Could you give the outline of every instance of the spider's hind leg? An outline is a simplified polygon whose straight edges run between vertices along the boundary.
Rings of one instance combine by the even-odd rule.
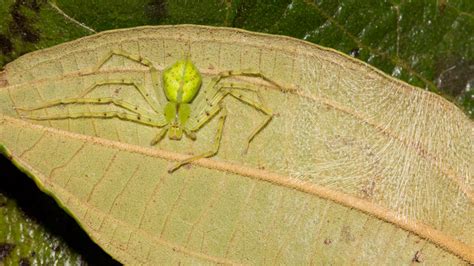
[[[204,109],[204,113],[210,107],[219,104],[228,94],[235,98],[239,101],[254,108],[255,109],[263,113],[266,117],[259,126],[254,129],[247,139],[246,146],[244,152],[245,153],[248,151],[250,143],[255,137],[256,135],[264,129],[273,117],[273,113],[270,108],[268,108],[261,98],[263,98],[259,90],[253,85],[245,83],[235,82],[228,82],[224,83],[220,83],[211,101],[208,101],[208,107]],[[254,92],[257,96],[256,99],[247,95],[241,92],[248,91]]]
[[[271,110],[257,101],[255,101],[239,92],[235,91],[231,91],[230,93],[232,96],[240,101],[249,105],[260,111],[266,115],[266,118],[261,122],[259,126],[254,129],[247,139],[247,145],[246,143],[245,153],[248,151],[250,143],[255,137],[257,134],[263,130],[271,120],[273,118],[273,114]]]
[[[219,73],[215,83],[214,85],[216,85],[220,80],[225,79],[231,77],[239,77],[237,76],[246,77],[251,77],[260,78],[271,84],[273,86],[278,88],[282,87],[276,82],[270,78],[260,72],[251,69],[247,69],[245,70],[234,70],[226,71]]]

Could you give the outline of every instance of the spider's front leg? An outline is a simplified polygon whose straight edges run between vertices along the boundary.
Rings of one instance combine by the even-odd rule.
[[[33,120],[58,120],[72,118],[70,119],[83,118],[111,118],[115,117],[120,119],[156,127],[163,127],[168,123],[164,118],[156,119],[156,114],[151,113],[147,110],[139,106],[120,99],[109,97],[103,97],[101,98],[70,98],[54,100],[32,107],[16,107],[15,109],[25,112],[31,112],[36,110],[40,110],[62,105],[79,104],[85,105],[89,104],[104,105],[110,104],[133,113],[131,114],[124,112],[111,111],[99,112],[81,112],[69,113],[62,115],[42,115],[38,116],[30,115],[21,115],[22,118]]]
[[[132,114],[124,112],[112,111],[107,111],[105,112],[84,112],[70,113],[62,115],[40,116],[22,116],[22,118],[26,118],[32,120],[39,120],[37,121],[46,120],[57,120],[68,119],[91,118],[103,118],[107,119],[112,118],[117,118],[121,120],[133,122],[140,124],[149,126],[153,127],[162,128],[168,124],[166,121],[158,120],[146,115],[142,114]]]
[[[62,105],[75,104],[111,104],[116,106],[127,110],[132,112],[136,114],[142,114],[145,116],[153,116],[153,114],[149,114],[149,112],[140,106],[129,103],[120,99],[109,97],[104,97],[102,98],[70,98],[54,100],[49,102],[44,103],[34,107],[16,107],[15,109],[22,111],[34,111]]]
[[[144,57],[138,55],[134,55],[125,51],[117,49],[114,49],[101,59],[96,65],[93,70],[96,72],[101,68],[114,56],[120,56],[144,66],[147,67],[150,73],[152,82],[153,89],[155,90],[156,95],[159,95],[161,89],[159,84],[160,76],[156,68],[150,60]],[[158,96],[159,106],[165,106],[166,102],[159,97]],[[147,95],[147,100],[151,105],[150,100]]]
[[[144,87],[140,84],[134,81],[126,79],[111,79],[109,80],[96,82],[91,85],[85,90],[80,94],[79,94],[77,98],[82,98],[91,93],[100,87],[107,85],[124,85],[131,86],[139,92],[140,94],[146,101],[149,105],[156,113],[160,113],[160,110],[154,101],[146,91]]]

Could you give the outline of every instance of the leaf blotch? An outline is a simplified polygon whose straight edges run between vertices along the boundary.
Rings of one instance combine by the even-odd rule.
[[[30,263],[28,258],[21,258],[18,265],[21,266],[29,266],[32,264]]]
[[[438,88],[448,93],[453,96],[457,96],[463,93],[470,83],[474,83],[474,61],[468,61],[463,58],[455,56],[447,56],[438,61],[436,65],[436,81]]]
[[[164,0],[151,0],[146,7],[146,12],[145,12],[151,21],[156,24],[163,20],[167,15],[168,14],[167,10],[166,1]]]
[[[0,262],[1,262],[7,257],[8,257],[15,247],[15,245],[14,244],[4,243],[0,243]]]
[[[40,7],[45,1],[38,0],[30,0],[28,1],[16,1],[14,5],[10,8],[10,13],[12,20],[9,25],[9,31],[11,34],[19,36],[23,41],[33,43],[39,42],[40,38],[39,30],[34,27],[34,23],[36,22]]]
[[[0,51],[4,54],[9,54],[11,53],[13,49],[13,45],[11,41],[5,35],[1,34],[0,35]]]

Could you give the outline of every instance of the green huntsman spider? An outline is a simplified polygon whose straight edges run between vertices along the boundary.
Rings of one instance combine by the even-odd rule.
[[[156,104],[140,83],[125,79],[112,79],[105,81],[95,82],[77,97],[49,101],[38,106],[28,108],[18,107],[17,110],[30,111],[44,109],[60,105],[75,104],[110,104],[122,109],[122,111],[90,112],[74,112],[63,115],[27,116],[21,117],[32,120],[53,120],[87,118],[115,118],[161,129],[152,141],[150,145],[157,145],[167,133],[170,140],[181,140],[183,135],[193,140],[196,140],[196,132],[200,129],[215,116],[220,113],[217,131],[212,148],[208,151],[188,158],[177,163],[168,170],[170,173],[184,165],[199,159],[216,155],[219,149],[227,113],[222,103],[225,97],[229,95],[263,113],[266,117],[262,123],[254,129],[247,139],[246,151],[253,138],[269,123],[273,116],[272,112],[261,100],[260,92],[253,84],[242,82],[225,82],[227,78],[236,76],[261,78],[276,87],[280,87],[278,84],[259,72],[250,70],[242,71],[224,71],[216,75],[203,90],[205,97],[198,101],[193,101],[201,87],[202,82],[201,73],[187,56],[185,60],[179,60],[163,71],[162,78],[164,92],[167,100],[159,99],[160,104]],[[111,97],[93,98],[85,98],[85,96],[97,88],[106,85],[125,85],[130,86],[137,90],[150,106],[153,113],[141,107],[118,98]],[[112,50],[95,67],[93,71],[97,71],[114,56],[120,56],[140,64],[148,68],[150,72],[154,91],[158,92],[159,86],[159,73],[150,60],[119,50]],[[191,115],[191,104],[198,107],[196,114]],[[256,99],[242,92],[250,91],[257,95]],[[165,105],[163,109],[157,108],[161,105]]]

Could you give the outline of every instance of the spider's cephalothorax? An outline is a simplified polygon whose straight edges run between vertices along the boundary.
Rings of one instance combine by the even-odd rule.
[[[169,125],[169,130],[168,135],[170,139],[179,140],[182,138],[183,132],[192,139],[195,139],[195,134],[186,128],[186,123],[189,119],[191,110],[189,103],[194,99],[200,88],[202,81],[199,71],[189,59],[179,60],[163,72],[163,88],[168,101],[164,110],[165,117]]]
[[[147,89],[140,83],[129,78],[115,79],[95,82],[83,92],[76,97],[51,100],[35,107],[18,107],[17,110],[28,112],[50,108],[61,105],[80,104],[110,105],[114,107],[113,111],[92,112],[86,109],[82,112],[68,112],[64,114],[48,115],[22,115],[23,118],[34,120],[72,119],[89,118],[106,119],[115,118],[155,128],[161,129],[150,144],[155,145],[163,139],[167,132],[169,139],[178,140],[182,139],[183,134],[194,140],[197,132],[215,116],[220,114],[213,146],[209,151],[188,158],[179,162],[169,169],[169,173],[184,165],[199,159],[214,156],[219,149],[227,113],[223,103],[226,96],[231,96],[243,103],[263,113],[266,117],[259,126],[254,129],[247,139],[246,149],[257,134],[269,123],[273,116],[272,112],[262,101],[262,96],[258,87],[251,83],[228,78],[237,77],[261,78],[274,87],[280,86],[260,72],[251,70],[241,71],[224,71],[213,77],[205,87],[201,89],[202,80],[201,75],[190,59],[178,60],[178,61],[163,71],[162,80],[163,88],[166,99],[157,94],[157,99],[150,96]],[[108,85],[125,86],[135,89],[147,103],[149,108],[145,108],[121,98],[113,97],[85,97],[100,87]],[[155,92],[159,91],[159,74],[151,60],[119,50],[113,50],[97,63],[93,71],[98,71],[114,56],[120,56],[147,67],[149,70]],[[204,97],[196,97],[200,89],[204,91]],[[190,114],[192,109],[195,114]]]

